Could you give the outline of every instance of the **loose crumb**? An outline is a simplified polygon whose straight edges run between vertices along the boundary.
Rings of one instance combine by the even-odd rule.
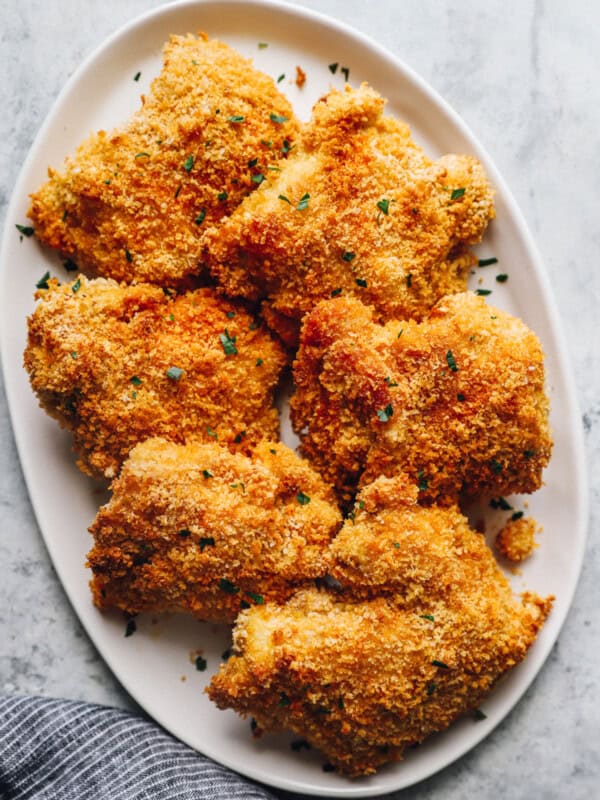
[[[496,540],[496,546],[500,553],[510,560],[516,562],[522,561],[531,555],[533,551],[537,546],[535,539],[535,534],[538,529],[536,521],[531,517],[522,517],[517,519],[510,519],[497,535]]]
[[[295,82],[299,89],[305,84],[306,80],[306,74],[300,66],[296,66],[296,77]]]

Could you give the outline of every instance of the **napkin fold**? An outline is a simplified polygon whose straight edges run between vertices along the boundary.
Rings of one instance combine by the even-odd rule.
[[[5,800],[144,800],[229,800],[276,800],[274,795],[196,752],[171,737],[155,724],[138,715],[120,710],[86,703],[40,697],[4,696],[0,699],[0,799]]]

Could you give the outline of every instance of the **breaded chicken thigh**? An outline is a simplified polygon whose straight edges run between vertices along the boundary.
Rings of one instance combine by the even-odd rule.
[[[102,608],[117,608],[131,614],[143,611],[186,611],[205,621],[232,622],[240,609],[269,601],[284,602],[296,588],[326,574],[329,563],[327,547],[342,521],[331,491],[311,468],[284,445],[264,441],[255,447],[249,457],[229,452],[217,444],[176,445],[161,439],[151,439],[135,447],[112,486],[113,498],[100,511],[90,530],[96,540],[88,559],[94,574],[92,589],[96,604]]]
[[[466,711],[475,709],[500,677],[524,658],[553,602],[528,593],[516,599],[484,541],[455,509],[421,508],[416,503],[417,491],[401,479],[380,479],[360,493],[354,521],[348,520],[332,547],[340,579],[349,592],[340,594],[310,589],[300,591],[285,604],[269,604],[241,613],[234,632],[234,653],[209,685],[209,696],[222,708],[232,708],[255,719],[259,728],[268,731],[289,728],[319,749],[338,770],[352,776],[368,775],[387,762],[400,760],[406,748],[443,729]]]
[[[383,115],[384,99],[365,84],[357,90],[332,91],[315,105],[311,121],[303,128],[299,143],[279,173],[271,174],[256,193],[246,199],[223,225],[207,234],[209,268],[226,293],[256,300],[267,297],[271,325],[287,334],[318,301],[336,293],[355,295],[374,307],[378,319],[421,318],[442,295],[465,290],[467,269],[475,262],[465,247],[480,240],[494,212],[492,190],[477,159],[450,154],[432,162],[412,140],[408,125]]]
[[[495,495],[532,492],[540,487],[542,470],[548,462],[552,445],[548,423],[548,400],[544,390],[544,359],[539,339],[522,321],[485,303],[482,297],[466,292],[441,299],[424,322],[389,321],[385,326],[375,322],[373,312],[356,299],[342,297],[323,302],[305,319],[294,372],[297,389],[292,401],[292,419],[303,440],[303,452],[348,501],[364,469],[363,483],[383,474],[405,473],[421,488],[421,501],[455,501],[459,494]]]
[[[85,473],[113,478],[135,443],[157,435],[179,443],[191,438],[215,440],[242,451],[263,438],[277,438],[279,423],[272,396],[285,361],[283,350],[240,304],[228,301],[207,288],[172,297],[149,283],[127,286],[105,279],[89,280],[81,275],[74,283],[58,286],[54,279],[38,292],[38,306],[29,320],[29,337],[24,359],[31,383],[44,409],[72,433],[80,467]]]
[[[291,106],[269,77],[256,70],[249,61],[219,41],[189,36],[171,36],[164,49],[164,68],[153,82],[141,108],[126,124],[110,132],[101,131],[85,141],[60,170],[49,169],[49,181],[33,194],[30,213],[38,239],[76,262],[83,272],[128,282],[145,281],[170,286],[179,285],[198,271],[204,231],[229,213],[257,186],[269,167],[277,165],[289,148],[298,128]]]

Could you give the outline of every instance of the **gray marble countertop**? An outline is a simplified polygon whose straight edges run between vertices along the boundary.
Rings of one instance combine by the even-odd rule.
[[[559,308],[574,369],[585,432],[591,487],[590,531],[583,571],[572,609],[548,661],[518,706],[484,742],[457,762],[418,786],[395,795],[399,798],[459,800],[475,797],[589,800],[600,792],[600,623],[600,550],[595,534],[600,512],[600,365],[597,346],[597,304],[600,297],[600,162],[598,146],[600,126],[600,5],[586,0],[525,0],[520,3],[468,0],[380,0],[376,4],[353,0],[304,0],[303,5],[337,17],[365,32],[409,64],[449,101],[481,140],[512,189],[542,253]],[[4,395],[0,389],[0,691],[62,696],[127,707],[134,707],[84,633],[51,566],[30,505],[14,443]],[[102,4],[78,1],[4,0],[0,13],[0,221],[4,222],[7,204],[21,164],[59,90],[83,58],[109,34],[140,13],[160,4],[151,0],[103,0]]]

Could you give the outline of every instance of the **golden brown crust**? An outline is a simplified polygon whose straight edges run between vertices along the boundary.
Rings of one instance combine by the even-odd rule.
[[[423,323],[394,321],[382,326],[374,322],[371,311],[354,298],[338,298],[320,303],[304,321],[300,347],[294,369],[297,390],[292,400],[292,420],[297,431],[305,430],[302,449],[327,479],[335,484],[347,502],[364,468],[363,483],[380,475],[404,472],[420,487],[420,499],[454,502],[460,493],[486,495],[531,492],[540,487],[542,470],[550,458],[551,440],[548,425],[548,400],[544,391],[543,355],[539,341],[522,321],[488,305],[470,292],[443,298]]]
[[[228,301],[207,288],[177,296],[166,295],[160,288],[145,283],[127,287],[106,279],[89,280],[81,275],[75,282],[61,286],[50,280],[49,289],[38,292],[39,304],[29,320],[29,338],[24,360],[33,388],[45,410],[72,432],[82,471],[113,478],[132,447],[150,436],[162,436],[180,443],[191,437],[207,441],[215,440],[242,451],[263,438],[275,438],[278,433],[278,414],[273,405],[273,393],[286,359],[282,349],[240,304]]]
[[[352,776],[368,774],[386,762],[401,759],[405,748],[444,728],[463,713],[476,708],[501,675],[524,658],[551,607],[553,599],[527,595],[516,599],[481,536],[473,531],[456,509],[419,508],[415,492],[402,478],[380,479],[362,491],[355,522],[348,520],[331,548],[337,574],[347,593],[337,596],[313,589],[300,591],[284,605],[271,604],[241,613],[234,634],[234,654],[211,682],[208,694],[221,707],[252,715],[262,730],[289,728],[323,751],[333,766]]]
[[[521,562],[530,556],[535,548],[538,546],[535,540],[535,535],[539,528],[535,520],[531,517],[518,517],[507,522],[498,534],[495,541],[496,547],[501,554],[512,562]]]
[[[491,190],[480,165],[473,157],[450,155],[432,163],[413,141],[407,125],[382,115],[384,100],[365,84],[357,90],[333,91],[314,106],[312,121],[303,128],[301,140],[280,173],[275,173],[218,228],[207,233],[208,265],[226,293],[256,300],[266,296],[276,312],[297,321],[319,301],[334,292],[354,295],[373,306],[379,319],[410,317],[421,318],[442,295],[466,289],[466,275],[474,260],[464,246],[479,241],[494,212]]]
[[[281,160],[284,141],[295,138],[298,126],[289,102],[278,92],[272,79],[253,68],[252,63],[221,42],[188,36],[172,36],[164,49],[164,68],[153,82],[141,108],[125,126],[108,133],[101,131],[84,142],[60,172],[50,168],[48,181],[32,197],[30,216],[41,241],[76,261],[82,271],[127,282],[137,280],[175,286],[199,271],[205,229],[230,213],[257,185],[258,176]],[[273,122],[273,115],[286,122]]]
[[[250,605],[285,601],[296,588],[326,574],[329,563],[327,547],[342,521],[331,490],[307,464],[281,443],[261,442],[252,450],[251,457],[231,453],[216,444],[175,445],[157,437],[135,447],[112,486],[112,500],[101,509],[90,529],[95,541],[88,563],[94,574],[92,589],[96,604],[102,608],[118,608],[130,614],[146,611],[183,611],[205,620],[232,622],[240,609]]]

